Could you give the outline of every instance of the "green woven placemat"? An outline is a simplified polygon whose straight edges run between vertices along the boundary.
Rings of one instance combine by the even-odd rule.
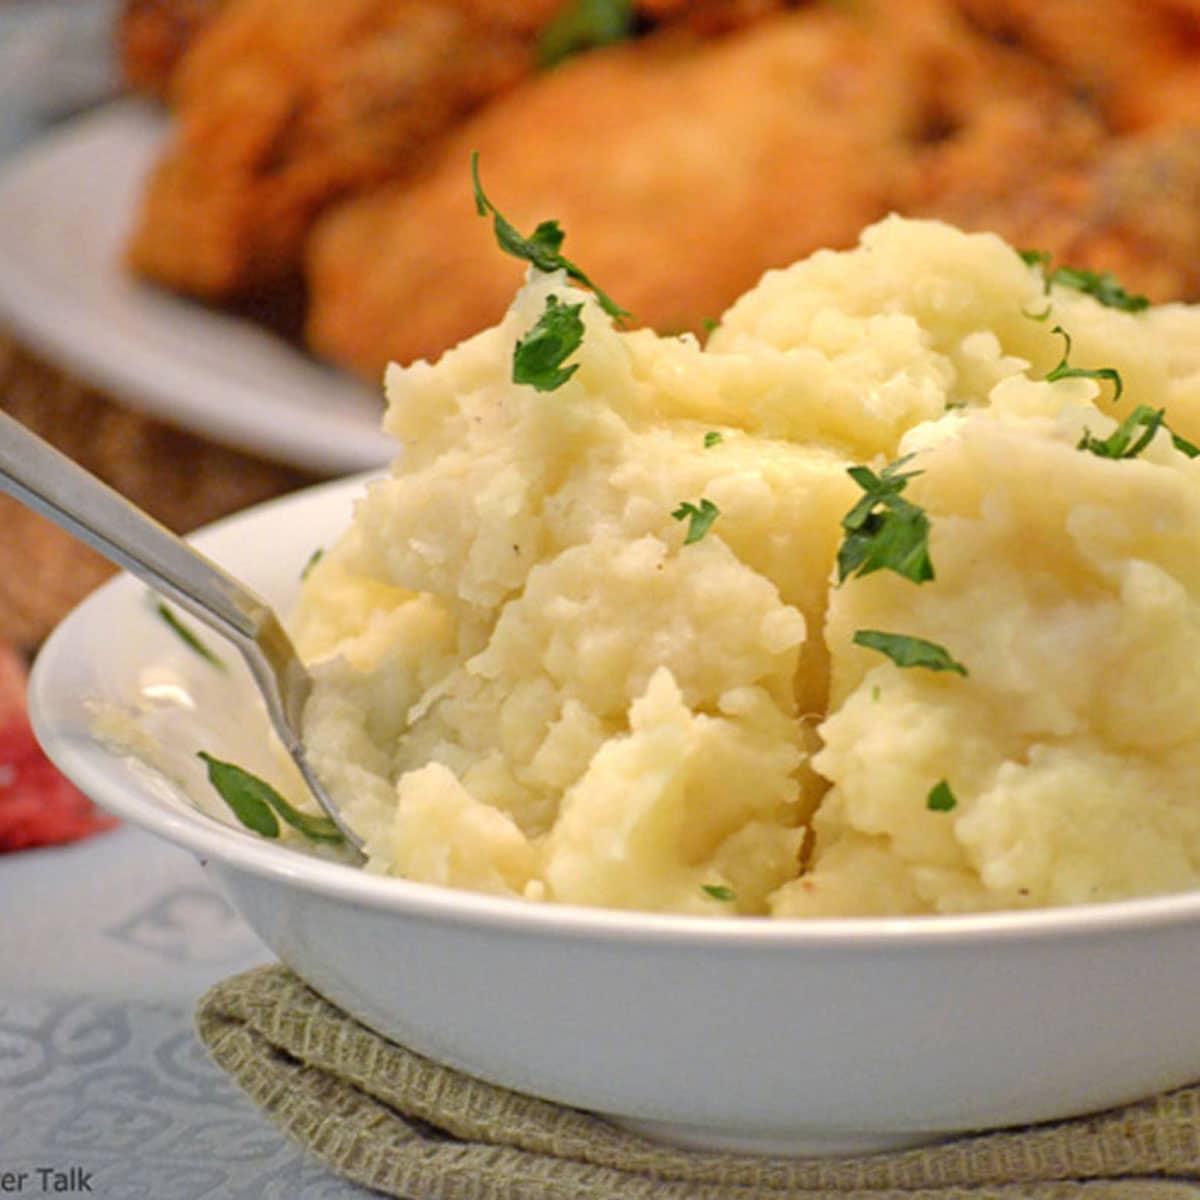
[[[388,1195],[413,1200],[732,1200],[830,1197],[873,1200],[1200,1200],[1200,1085],[1098,1116],[958,1139],[904,1152],[834,1160],[786,1160],[684,1152],[630,1135],[593,1116],[495,1087],[433,1063],[375,1034],[321,998],[285,968],[271,965],[225,980],[201,999],[196,1030],[213,1058],[273,1122],[337,1174]]]

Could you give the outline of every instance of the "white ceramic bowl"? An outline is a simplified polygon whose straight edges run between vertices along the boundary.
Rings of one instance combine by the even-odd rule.
[[[30,706],[39,737],[60,768],[107,809],[194,852],[222,882],[238,910],[280,959],[321,993],[371,1027],[437,1060],[510,1088],[595,1111],[653,1136],[695,1146],[797,1154],[883,1149],[960,1131],[1056,1118],[1115,1105],[1200,1078],[1200,894],[1032,913],[930,918],[797,921],[643,915],[522,903],[376,877],[279,846],[201,814],[184,793],[107,748],[94,732],[91,699],[122,703],[168,639],[137,582],[122,576],[86,600],[51,637],[34,668]],[[277,501],[215,526],[195,539],[200,547],[286,611],[307,557],[343,527],[362,480],[350,480]]]

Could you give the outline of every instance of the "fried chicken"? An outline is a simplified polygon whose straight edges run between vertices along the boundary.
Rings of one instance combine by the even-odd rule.
[[[1168,125],[1193,124],[1200,120],[1200,4],[1195,0],[957,0],[962,10],[986,35],[1006,41],[1047,64],[1066,87],[1087,95],[1114,131],[1125,133]]]
[[[158,99],[166,99],[176,67],[203,28],[212,23],[231,0],[126,0],[117,15],[115,30],[116,54],[123,81],[130,89]]]
[[[1200,127],[1177,127],[1108,142],[1093,155],[1034,177],[1021,189],[964,185],[970,174],[959,175],[924,205],[915,206],[917,214],[940,217],[965,229],[998,232],[1017,247],[1050,251],[1056,263],[1115,273],[1128,288],[1157,302],[1200,297]]]
[[[563,0],[126,0],[144,18],[212,9],[170,51],[182,57],[169,86],[179,130],[149,183],[129,254],[134,271],[173,288],[227,304],[305,275],[309,348],[375,381],[387,362],[434,356],[501,316],[523,267],[500,254],[470,195],[469,158],[478,150],[487,193],[518,229],[555,217],[567,234],[567,252],[644,323],[665,331],[701,328],[768,268],[854,241],[862,227],[889,211],[942,218],[971,229],[993,229],[1017,245],[1052,250],[1057,261],[1113,270],[1157,301],[1200,295],[1200,0],[637,0],[625,10],[627,41],[574,54],[549,70],[538,69],[547,33],[582,10]]]
[[[323,218],[311,238],[308,265],[311,301],[308,339],[317,352],[372,379],[391,361],[430,357],[500,317],[522,273],[520,265],[499,255],[486,222],[477,219],[469,189],[468,158],[477,150],[488,195],[512,223],[528,232],[541,218],[556,217],[567,234],[566,252],[643,323],[664,331],[699,330],[770,267],[784,265],[819,248],[848,246],[865,224],[909,203],[927,154],[973,132],[990,104],[1019,103],[1042,122],[1075,105],[1036,64],[970,32],[940,0],[912,0],[906,5],[823,6],[774,15],[722,38],[698,39],[660,33],[639,43],[588,53],[492,102],[447,138],[434,163],[417,179],[350,200]]]
[[[478,23],[463,7],[406,0],[234,0],[221,19],[208,27],[181,64],[172,85],[178,124],[175,138],[150,177],[128,253],[133,270],[168,286],[206,298],[223,299],[286,279],[296,273],[302,242],[316,214],[334,198],[402,172],[420,149],[485,99],[520,79],[529,69],[530,37],[509,18],[497,26]]]
[[[142,90],[164,95],[174,110],[177,126],[172,142],[149,178],[127,252],[134,272],[178,291],[222,302],[263,291],[296,275],[301,244],[317,215],[333,200],[386,179],[410,177],[422,168],[423,151],[474,108],[524,79],[539,64],[539,38],[564,8],[565,0],[178,0],[127,0],[120,25],[126,74]],[[753,19],[777,0],[705,0],[670,17],[725,27]]]

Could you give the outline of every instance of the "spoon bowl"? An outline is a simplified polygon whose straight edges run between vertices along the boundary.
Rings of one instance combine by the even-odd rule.
[[[112,560],[233,644],[244,659],[264,701],[271,724],[321,810],[330,818],[353,853],[362,860],[362,843],[326,791],[306,757],[301,731],[302,712],[311,690],[311,678],[274,610],[253,590],[192,547],[131,502],[8,415],[0,411],[0,488]]]

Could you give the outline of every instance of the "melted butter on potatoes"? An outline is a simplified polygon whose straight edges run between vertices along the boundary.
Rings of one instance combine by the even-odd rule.
[[[1043,279],[998,238],[893,218],[867,230],[859,247],[771,273],[728,312],[708,343],[620,329],[560,275],[532,274],[504,321],[432,363],[389,371],[387,427],[404,445],[388,477],[370,484],[347,533],[310,571],[293,626],[317,679],[304,727],[315,765],[369,846],[368,870],[503,895],[628,909],[786,916],[946,912],[1079,902],[1196,886],[1200,861],[1200,469],[1171,440],[1200,434],[1200,312],[1180,306],[1126,313]],[[836,582],[843,519],[862,494],[847,467],[882,467],[908,454],[905,498],[927,514],[934,579],[919,584],[886,569]],[[511,382],[512,354],[551,296],[582,305],[586,329],[571,379],[550,393]],[[887,630],[945,646],[968,674],[901,666],[853,640],[858,630]],[[1166,423],[1135,459],[1113,460],[1079,449],[1082,438],[1106,438],[1137,404],[1166,410]],[[1110,376],[1047,379],[1069,340],[1072,368],[1117,370],[1125,393],[1115,402]],[[715,504],[712,527],[690,544],[680,505]],[[931,808],[930,791],[944,781],[954,805]]]

